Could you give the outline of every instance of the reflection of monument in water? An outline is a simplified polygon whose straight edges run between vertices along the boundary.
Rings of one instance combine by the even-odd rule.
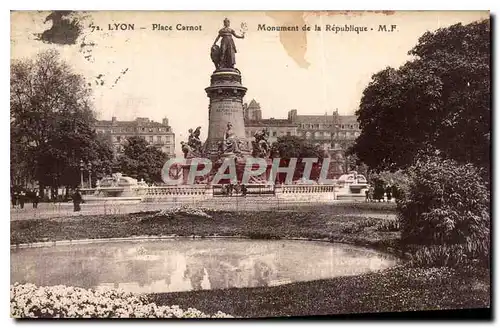
[[[245,135],[243,99],[248,89],[242,85],[242,74],[235,66],[236,48],[233,37],[244,38],[244,24],[242,24],[241,36],[231,28],[227,17],[224,21],[224,27],[220,29],[211,49],[211,58],[215,66],[215,71],[211,74],[210,86],[205,89],[206,93],[209,98],[209,120],[208,135],[204,144],[200,139],[200,127],[194,130],[190,129],[188,142],[181,142],[183,152],[187,163],[183,167],[182,173],[185,183],[193,158],[209,158],[212,162],[212,172],[205,178],[199,179],[195,183],[209,183],[215,173],[225,160],[234,160],[239,181],[242,176],[246,159],[251,155],[268,159],[270,148],[264,131],[255,136],[255,141],[249,142]],[[268,177],[263,175],[259,181]],[[220,46],[216,43],[220,39]]]

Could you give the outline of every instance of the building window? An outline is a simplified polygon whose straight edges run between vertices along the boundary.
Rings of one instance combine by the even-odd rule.
[[[121,142],[121,136],[117,136],[116,139],[117,142]]]
[[[287,131],[286,134],[287,136],[291,136],[291,132],[289,131]]]
[[[273,137],[276,137],[277,136],[277,132],[275,131],[273,131],[272,134]]]
[[[157,142],[161,143],[162,141],[162,136],[157,136]]]
[[[152,143],[153,143],[154,139],[154,137],[153,136],[149,136],[149,142]]]

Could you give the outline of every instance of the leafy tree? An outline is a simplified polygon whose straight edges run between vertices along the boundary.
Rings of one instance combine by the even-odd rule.
[[[413,262],[422,265],[461,265],[476,262],[483,264],[488,264],[490,244],[490,196],[489,191],[482,180],[480,170],[471,164],[460,164],[455,161],[436,156],[419,156],[416,164],[409,169],[409,183],[403,194],[403,198],[398,201],[398,212],[401,228],[401,238],[403,245],[412,255]]]
[[[285,159],[296,158],[302,159],[303,158],[318,158],[323,159],[324,153],[322,149],[306,140],[295,136],[282,136],[277,138],[277,141],[272,144],[271,151],[274,157],[285,158]]]
[[[168,159],[166,154],[155,147],[148,144],[147,141],[140,137],[129,137],[122,153],[117,160],[117,166],[123,174],[124,174],[139,180],[144,179],[147,183],[162,182],[161,171],[163,166]]]
[[[313,166],[311,174],[311,180],[318,176],[320,171],[322,162],[325,156],[324,150],[323,150],[318,146],[313,144],[307,140],[294,136],[282,136],[277,138],[277,141],[272,144],[271,149],[272,158],[280,158],[280,166],[284,167],[289,165],[290,159],[297,158],[297,164],[294,179],[298,179],[302,178],[304,166],[301,160],[304,158],[317,158],[318,160]],[[283,175],[278,175],[278,179],[283,180],[280,178],[285,176]]]
[[[92,128],[95,118],[91,107],[90,92],[82,76],[74,73],[68,65],[61,60],[57,51],[50,50],[37,54],[36,59],[14,60],[11,67],[10,105],[11,127],[11,143],[12,147],[11,162],[13,178],[28,175],[39,181],[41,193],[47,184],[56,190],[60,185],[73,186],[79,184],[79,160],[95,163],[97,169],[103,163],[109,163],[112,155],[111,150],[97,139],[96,133]]]
[[[387,187],[390,187],[390,192],[393,198],[398,199],[400,198],[401,194],[404,190],[408,188],[409,180],[408,174],[403,170],[398,170],[394,172],[386,171],[377,172],[370,175],[370,182],[373,182],[375,186],[377,183],[381,184],[385,187],[387,193]]]
[[[398,69],[388,68],[374,75],[372,81],[364,91],[359,109],[357,113],[362,131],[353,148],[359,159],[375,170],[393,170],[409,167],[418,153],[426,152],[430,154],[438,150],[442,156],[454,159],[461,163],[471,163],[489,170],[490,152],[490,118],[491,114],[490,93],[490,29],[489,20],[464,25],[458,24],[432,32],[426,32],[419,40],[418,44],[408,53],[415,58]]]

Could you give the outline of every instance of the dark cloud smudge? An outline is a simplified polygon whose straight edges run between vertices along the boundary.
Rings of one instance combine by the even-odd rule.
[[[81,32],[82,28],[78,19],[69,17],[72,11],[53,11],[46,17],[45,22],[52,21],[52,27],[37,35],[37,40],[48,43],[63,45],[68,45],[75,44],[77,39]]]

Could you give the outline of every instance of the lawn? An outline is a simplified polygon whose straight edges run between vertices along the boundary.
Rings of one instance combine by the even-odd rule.
[[[489,271],[469,269],[459,271],[443,268],[412,268],[404,264],[381,272],[375,272],[362,275],[296,283],[273,287],[213,290],[149,295],[150,299],[160,305],[176,304],[186,308],[193,307],[208,313],[220,311],[239,317],[297,316],[310,315],[325,315],[364,312],[381,312],[470,308],[490,308]],[[11,221],[11,244],[17,244],[44,241],[73,240],[91,238],[174,235],[181,236],[239,236],[260,239],[299,238],[328,240],[375,248],[401,256],[398,227],[394,219],[380,218],[380,213],[394,214],[394,207],[389,204],[339,205],[310,206],[294,211],[229,212],[225,211],[205,211],[212,217],[202,217],[191,215],[177,215],[173,217],[157,216],[155,212],[115,215],[15,221]]]

